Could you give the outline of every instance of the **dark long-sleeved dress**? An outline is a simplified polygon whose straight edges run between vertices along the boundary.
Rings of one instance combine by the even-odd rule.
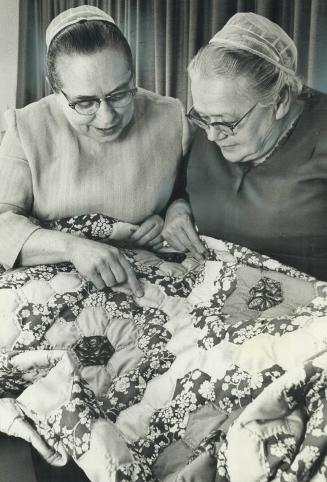
[[[218,146],[213,142],[208,141],[205,132],[201,130],[197,132],[188,161],[187,178],[187,189],[195,220],[200,233],[234,242],[270,256],[323,280],[327,280],[327,95],[312,90],[305,98],[305,106],[302,114],[291,133],[266,161],[253,167],[250,163],[231,163],[224,158]]]

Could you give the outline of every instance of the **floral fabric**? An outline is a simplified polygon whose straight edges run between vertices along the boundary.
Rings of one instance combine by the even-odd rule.
[[[225,482],[326,480],[327,474],[325,425],[327,376],[327,285],[267,257],[238,246],[209,238],[202,238],[208,247],[205,262],[200,262],[184,254],[123,249],[144,287],[144,297],[135,299],[126,286],[98,290],[68,263],[11,270],[0,275],[0,430],[26,438],[37,447],[49,462],[60,465],[72,456],[92,481],[110,482],[118,480],[128,482],[190,480]],[[130,226],[108,217],[94,214],[50,222],[47,227],[102,241],[123,239]],[[248,286],[240,275],[244,267],[253,271],[253,284]],[[29,422],[29,436],[20,428],[19,421]],[[249,310],[248,299],[259,301]]]

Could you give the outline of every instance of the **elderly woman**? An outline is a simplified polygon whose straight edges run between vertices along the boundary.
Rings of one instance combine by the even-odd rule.
[[[161,245],[162,213],[171,197],[178,166],[188,141],[188,132],[180,101],[162,97],[135,87],[133,61],[128,43],[109,15],[95,7],[81,6],[63,12],[52,21],[46,32],[48,76],[54,94],[15,112],[8,117],[9,125],[0,149],[0,230],[1,236],[0,261],[6,268],[67,261],[71,261],[80,273],[100,288],[127,281],[135,295],[142,295],[142,290],[127,260],[116,247],[41,228],[28,217],[43,221],[91,213],[102,213],[136,225],[129,239],[131,243],[156,249]]]
[[[133,228],[127,239],[130,244],[157,249],[162,244],[161,231],[164,222],[161,217],[172,195],[177,170],[188,142],[188,125],[180,102],[171,98],[165,98],[136,87],[131,50],[125,38],[108,14],[92,6],[81,6],[63,12],[52,21],[46,32],[48,76],[54,94],[24,108],[10,113],[8,118],[9,126],[0,148],[0,237],[0,263],[8,268],[70,261],[81,274],[99,289],[127,281],[134,295],[142,296],[142,288],[125,256],[114,246],[108,243],[98,242],[41,227],[45,221],[93,213],[101,213],[132,224]],[[14,462],[10,467],[9,447],[4,436],[0,438],[0,453],[6,460],[0,469],[3,482],[26,479],[28,470],[18,473],[23,466]],[[37,473],[40,480],[76,480],[84,477],[58,468],[56,474],[48,472],[51,468],[38,465]],[[11,439],[13,450],[20,450]]]
[[[304,88],[296,73],[297,51],[294,43],[280,27],[262,16],[251,13],[240,13],[233,16],[227,23],[195,57],[188,67],[194,104],[187,115],[199,127],[188,159],[187,186],[191,207],[184,201],[176,201],[168,211],[164,233],[167,240],[178,249],[195,249],[202,252],[193,224],[193,217],[200,233],[231,241],[268,255],[323,280],[327,280],[327,132],[326,127],[327,95]]]

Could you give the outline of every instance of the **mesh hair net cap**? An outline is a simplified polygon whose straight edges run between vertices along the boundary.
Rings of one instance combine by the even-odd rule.
[[[82,20],[100,20],[115,24],[113,18],[105,12],[99,8],[87,5],[83,5],[78,7],[69,9],[64,11],[54,18],[51,22],[47,28],[46,33],[46,43],[48,50],[52,40],[59,32],[65,28]]]
[[[260,15],[248,12],[248,13],[236,13],[215,36],[210,41],[210,43],[218,43],[222,45],[247,51],[266,60],[280,68],[282,70],[290,74],[295,74],[297,67],[297,49],[293,41],[279,25]]]

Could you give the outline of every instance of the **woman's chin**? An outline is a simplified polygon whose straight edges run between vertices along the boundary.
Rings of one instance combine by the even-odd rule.
[[[242,160],[242,153],[239,147],[240,146],[233,145],[235,146],[219,146],[224,157],[227,161],[232,162],[241,162]]]

